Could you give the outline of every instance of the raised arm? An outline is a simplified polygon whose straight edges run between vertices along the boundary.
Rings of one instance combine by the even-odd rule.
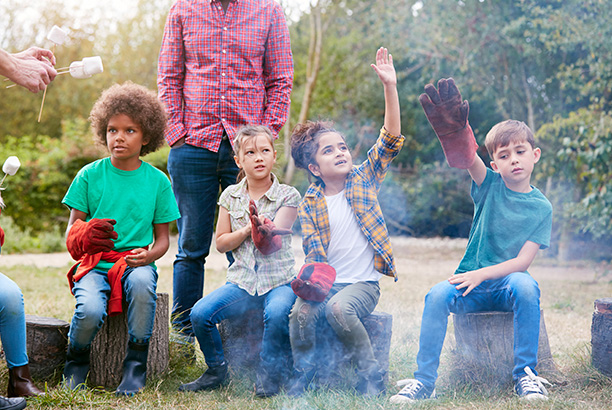
[[[386,48],[380,47],[376,53],[376,64],[370,64],[377,74],[383,85],[385,101],[385,107],[384,128],[391,134],[398,136],[401,134],[401,121],[399,99],[397,89],[397,79],[392,56]]]

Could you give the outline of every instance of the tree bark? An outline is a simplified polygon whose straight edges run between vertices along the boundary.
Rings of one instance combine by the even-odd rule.
[[[591,343],[592,347],[592,363],[594,367],[607,376],[612,376],[612,298],[604,298],[595,300],[595,311],[593,315],[591,331],[592,335]]]
[[[66,359],[67,336],[70,324],[60,319],[30,315],[26,315],[26,324],[27,352],[29,360],[29,365],[31,374],[35,379],[42,380],[52,379],[61,369]]]
[[[127,309],[124,305],[124,310],[122,314],[116,316],[108,317],[92,343],[91,354],[91,365],[89,377],[90,384],[107,388],[114,388],[120,383],[123,369],[123,363],[126,353],[128,337],[127,324]],[[169,360],[169,297],[167,293],[158,293],[153,331],[149,344],[149,350],[147,364],[147,377],[162,374],[167,368]]]

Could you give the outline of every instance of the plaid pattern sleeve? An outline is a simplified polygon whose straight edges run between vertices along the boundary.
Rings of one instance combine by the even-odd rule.
[[[158,86],[160,99],[165,103],[170,118],[165,140],[171,145],[184,135],[188,144],[217,152],[225,131],[232,141],[239,126],[246,124],[266,124],[276,133],[287,119],[293,75],[293,63],[287,26],[282,9],[274,0],[232,0],[225,11],[218,0],[177,0],[171,9],[165,27],[158,67]]]
[[[302,233],[302,244],[305,256],[305,263],[320,262],[327,262],[327,250],[330,239],[330,231],[329,218],[326,205],[321,188],[317,184],[312,184],[305,194],[303,199],[298,208],[298,212]]]

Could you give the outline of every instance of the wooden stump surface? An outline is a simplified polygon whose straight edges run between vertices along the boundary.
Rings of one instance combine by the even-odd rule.
[[[514,344],[513,312],[481,312],[453,316],[456,344],[456,361],[455,366],[459,367],[462,371],[470,374],[473,379],[493,377],[503,380],[511,378],[514,362],[513,352]],[[539,343],[538,352],[538,363],[536,370],[540,373],[559,373],[553,360],[548,339],[543,312],[541,310]]]
[[[116,316],[108,317],[92,343],[91,354],[91,365],[89,377],[90,384],[96,386],[102,386],[106,388],[114,388],[119,385],[121,380],[128,339],[126,305],[122,314]],[[167,368],[169,360],[169,297],[167,293],[158,293],[156,307],[154,327],[150,341],[147,365],[147,377],[158,375],[164,372]]]
[[[612,376],[612,298],[597,299],[594,303],[595,309],[593,314],[591,330],[592,359],[592,363],[594,367],[607,376]]]
[[[35,379],[44,380],[50,379],[60,372],[66,359],[67,338],[69,329],[69,323],[60,319],[30,315],[25,315],[26,323],[27,351],[29,361],[29,365],[31,374]]]

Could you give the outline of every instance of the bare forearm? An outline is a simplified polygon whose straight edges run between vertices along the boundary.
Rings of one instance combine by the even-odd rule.
[[[235,249],[239,247],[246,239],[250,237],[251,233],[250,228],[250,223],[246,226],[236,231],[222,234],[216,237],[216,248],[220,253],[224,253]]]
[[[384,84],[385,108],[384,127],[391,134],[396,136],[401,134],[401,120],[399,99],[396,85]]]

